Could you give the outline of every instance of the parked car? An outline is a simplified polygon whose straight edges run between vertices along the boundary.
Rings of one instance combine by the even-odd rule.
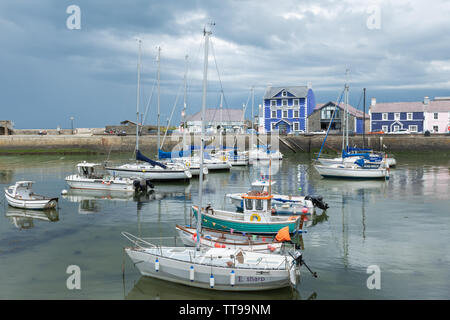
[[[118,131],[117,136],[126,136],[127,135],[126,131],[123,130],[119,132]]]
[[[407,129],[400,129],[397,131],[388,132],[388,134],[411,134],[411,132]]]
[[[384,134],[385,132],[381,130],[377,131],[368,132],[368,134]]]
[[[47,135],[47,131],[43,130],[39,130],[38,135]]]

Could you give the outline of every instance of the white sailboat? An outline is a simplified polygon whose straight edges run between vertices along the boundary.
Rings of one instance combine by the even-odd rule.
[[[139,38],[139,50],[137,72],[138,76],[137,85],[137,108],[136,137],[136,162],[124,164],[119,166],[107,166],[106,168],[111,175],[116,176],[136,178],[142,178],[152,180],[164,181],[169,180],[186,180],[191,179],[192,175],[188,168],[181,163],[164,164],[150,159],[144,156],[139,149],[139,111],[140,89],[140,71],[141,49],[141,41]],[[159,72],[160,48],[158,48],[158,148],[159,146],[159,141],[160,137],[159,130]]]
[[[322,177],[327,177],[365,179],[389,179],[390,171],[389,166],[386,160],[386,157],[382,158],[376,157],[377,161],[371,161],[370,156],[371,155],[359,154],[357,158],[351,157],[347,160],[345,159],[347,154],[345,150],[349,150],[348,143],[348,114],[347,110],[348,100],[348,91],[349,87],[346,82],[344,90],[345,96],[345,104],[344,119],[343,123],[345,127],[343,131],[342,144],[342,163],[338,158],[329,160],[323,159],[320,158],[321,150],[316,160],[321,164],[315,164],[314,167]],[[326,136],[325,136],[323,146],[328,135],[331,125],[329,125]],[[334,112],[333,115],[330,121],[332,121],[334,116]]]
[[[125,248],[125,251],[142,274],[151,277],[195,287],[217,290],[235,291],[264,290],[279,288],[297,284],[298,266],[302,263],[302,254],[295,250],[291,255],[287,256],[250,252],[239,249],[217,248],[206,248],[200,246],[200,236],[196,243],[196,248],[155,246],[151,243],[127,233],[121,233],[133,243],[133,247]],[[206,92],[208,57],[208,40],[211,32],[205,30],[205,53],[203,83],[202,114],[202,139],[200,151],[201,159],[201,168],[203,168],[204,138],[204,117],[206,106]],[[202,206],[203,173],[200,169],[199,184],[199,207]],[[200,234],[201,228],[201,216],[197,221],[197,233]]]

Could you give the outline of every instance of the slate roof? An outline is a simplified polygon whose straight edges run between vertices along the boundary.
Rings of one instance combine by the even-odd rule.
[[[430,100],[428,105],[425,105],[422,101],[410,102],[401,102],[377,103],[373,106],[370,107],[372,113],[377,112],[439,112],[450,112],[450,100]]]
[[[243,113],[243,109],[230,109],[226,108],[222,110],[222,121],[227,122],[241,122],[244,120]],[[211,122],[212,121],[216,121],[216,122],[220,121],[220,109],[213,108],[209,108],[205,110],[205,121]],[[201,110],[193,115],[187,117],[186,121],[188,122],[197,121],[201,121]]]
[[[363,118],[364,112],[360,110],[357,109],[349,104],[347,106],[349,113],[357,118]],[[319,104],[317,104],[314,110],[314,111],[318,110],[327,105],[331,103],[332,104],[335,106],[337,105],[337,102],[331,101],[330,102]],[[345,110],[345,104],[341,102],[340,107],[343,109],[341,110]],[[366,119],[370,118],[369,117],[369,116],[366,112]]]
[[[280,92],[284,90],[288,91],[296,97],[299,98],[297,97],[303,98],[307,96],[308,91],[308,87],[306,86],[288,86],[284,87],[269,87],[267,88],[265,93],[263,99],[270,99],[272,98]]]

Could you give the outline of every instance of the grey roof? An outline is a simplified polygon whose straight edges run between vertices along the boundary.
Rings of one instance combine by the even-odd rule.
[[[222,122],[241,122],[244,120],[243,111],[242,109],[233,109],[224,108],[222,111]],[[214,121],[219,122],[221,117],[220,113],[220,109],[213,108],[209,108],[205,110],[205,121],[209,122]],[[195,121],[201,121],[201,111],[193,115],[187,117],[186,121],[190,122]]]
[[[446,112],[446,111],[450,112],[450,100],[430,100],[428,105],[424,104],[422,101],[408,102],[401,102],[377,103],[373,106],[371,106],[371,113],[384,112]]]
[[[284,90],[288,91],[296,97],[306,97],[308,92],[308,87],[306,86],[288,86],[284,87],[268,87],[264,95],[264,99],[270,99],[272,98],[280,92]]]
[[[360,110],[359,110],[352,106],[348,104],[347,107],[347,109],[349,113],[357,118],[363,118],[364,112]],[[319,104],[317,104],[314,110],[314,111],[318,110],[327,105],[332,104],[335,106],[337,105],[337,102],[331,101],[330,102]],[[346,104],[342,103],[339,105],[342,110],[345,110],[345,105]],[[366,118],[369,118],[369,116],[366,112]]]

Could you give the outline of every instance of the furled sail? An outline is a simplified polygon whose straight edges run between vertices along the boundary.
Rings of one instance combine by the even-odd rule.
[[[141,150],[137,150],[136,155],[136,160],[144,161],[149,163],[154,166],[158,166],[164,169],[168,168],[163,164],[159,162],[155,161],[152,160],[143,155],[140,151]]]

